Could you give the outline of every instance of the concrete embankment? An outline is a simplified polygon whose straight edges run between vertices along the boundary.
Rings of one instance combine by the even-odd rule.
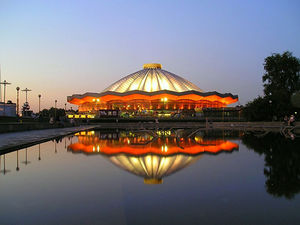
[[[171,129],[171,128],[175,129],[194,128],[198,128],[202,127],[205,128],[205,123],[203,122],[161,122],[157,123],[153,122],[136,122],[122,123],[118,123],[114,122],[116,123],[97,123],[98,127],[98,128],[107,129],[153,129],[157,128],[164,129]]]
[[[284,126],[283,122],[278,122],[274,121],[276,122],[215,122],[211,123],[211,126],[214,128],[219,129],[217,128],[224,129],[234,129],[253,130],[263,130],[280,131],[285,125]],[[294,124],[294,125],[298,131],[299,127],[299,122]]]
[[[11,123],[0,123],[0,133],[15,132],[26,131],[33,130],[52,129],[57,128],[61,128],[62,126],[58,123],[54,124],[50,124],[46,122],[32,122],[26,123],[15,122]],[[72,125],[68,123],[65,123],[63,126],[66,127],[71,127]]]
[[[151,122],[145,122],[140,121],[140,122],[116,123],[117,122],[111,123],[97,123],[98,127],[104,129],[110,128],[115,129],[119,128],[122,129],[154,129],[152,128],[169,129],[171,128],[176,129],[182,129],[189,128],[193,129],[197,128],[212,129],[236,129],[259,130],[266,130],[266,129],[270,130],[279,131],[284,126],[283,122],[206,122],[197,122],[199,121],[191,122],[179,122],[181,121],[173,122],[168,122],[160,121],[159,123]],[[298,126],[300,125],[296,123],[295,125]]]
[[[97,128],[97,125],[86,125],[82,126],[63,128],[52,129],[36,130],[19,132],[9,133],[0,134],[0,154],[27,147],[40,143],[67,135],[81,131],[94,129]]]

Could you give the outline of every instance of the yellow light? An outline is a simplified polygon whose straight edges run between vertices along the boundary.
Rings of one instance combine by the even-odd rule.
[[[100,99],[97,99],[97,102],[100,102]]]
[[[86,115],[80,115],[80,118],[86,118]]]
[[[162,99],[161,97],[161,101],[164,101],[163,97]]]
[[[68,115],[68,118],[73,118],[75,116],[73,115]]]
[[[93,152],[95,152],[95,146],[93,146]]]
[[[168,98],[165,97],[164,100],[166,103],[168,100]]]
[[[75,118],[79,118],[79,115],[75,115]]]
[[[97,100],[94,98],[93,101],[94,102]]]

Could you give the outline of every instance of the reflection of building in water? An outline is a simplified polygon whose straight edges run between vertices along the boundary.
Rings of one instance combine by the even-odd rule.
[[[77,133],[78,142],[68,146],[68,149],[75,153],[96,154],[103,154],[112,162],[119,167],[136,175],[144,177],[145,183],[150,184],[162,183],[162,178],[182,169],[196,161],[201,157],[200,153],[207,153],[216,154],[223,151],[230,152],[238,148],[238,144],[223,139],[207,140],[197,135],[193,138],[178,136],[178,132],[165,131],[153,132],[155,131],[136,132],[104,133],[100,132],[92,131]]]
[[[192,155],[179,154],[167,156],[150,154],[137,156],[138,155],[118,154],[116,155],[108,156],[109,160],[119,167],[130,172],[139,176],[144,177],[144,182],[147,184],[157,184],[162,183],[162,178],[174,173],[190,165],[199,159],[201,155],[192,156]]]

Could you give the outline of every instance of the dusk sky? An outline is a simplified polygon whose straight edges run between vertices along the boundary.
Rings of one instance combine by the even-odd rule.
[[[143,63],[160,62],[164,69],[187,79],[206,91],[228,92],[239,95],[240,103],[244,104],[263,93],[262,79],[264,58],[274,53],[282,53],[287,50],[292,52],[294,56],[300,58],[300,1],[256,1],[252,0],[246,1],[177,1],[173,0],[163,1],[116,1],[112,0],[102,1],[26,1],[0,0],[0,59],[2,78],[12,83],[7,90],[7,99],[16,102],[16,87],[33,89],[29,94],[29,103],[35,112],[38,108],[38,94],[42,94],[42,108],[54,107],[54,100],[58,99],[58,107],[64,107],[68,95],[90,92],[100,92],[112,83],[129,74],[142,69]],[[25,100],[25,94],[21,93],[21,105]]]

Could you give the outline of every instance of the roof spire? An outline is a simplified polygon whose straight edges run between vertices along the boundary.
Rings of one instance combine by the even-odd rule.
[[[158,63],[147,63],[149,64],[144,64],[143,67],[145,69],[161,69],[162,67],[162,65]]]

